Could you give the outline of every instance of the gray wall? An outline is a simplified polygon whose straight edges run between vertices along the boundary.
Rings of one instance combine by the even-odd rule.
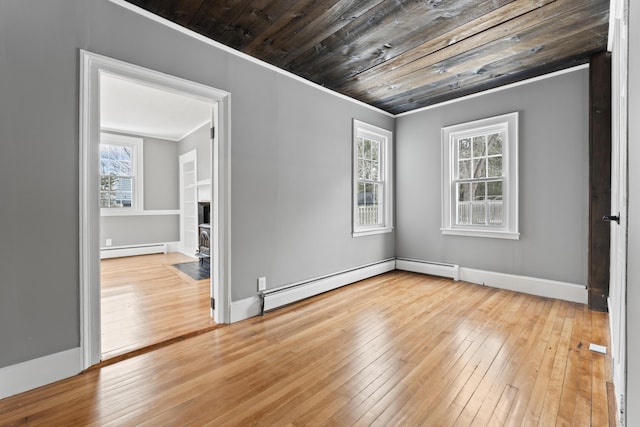
[[[582,284],[586,284],[587,264],[588,198],[588,70],[581,70],[549,79],[488,94],[397,118],[396,179],[397,257],[458,264],[464,267]],[[474,237],[446,236],[441,235],[441,133],[441,127],[493,116],[519,111],[519,190],[520,241]]]
[[[199,181],[211,178],[211,155],[210,124],[205,124],[181,140],[178,144],[179,156],[193,150],[197,150],[197,180]]]
[[[78,92],[80,48],[218,88],[232,93],[231,285],[233,301],[256,294],[256,277],[267,276],[269,288],[374,262],[395,255],[393,234],[352,239],[350,232],[351,192],[351,118],[355,118],[393,130],[394,119],[325,93],[241,59],[141,17],[105,0],[4,0],[0,4],[0,177],[4,185],[0,187],[0,234],[2,241],[0,264],[0,367],[79,346],[79,216]],[[29,255],[36,244],[46,246],[36,265]]]
[[[143,207],[145,211],[162,210],[174,210],[179,209],[179,194],[178,161],[179,143],[162,139],[147,137],[143,137],[143,168],[144,200]],[[100,247],[106,247],[106,239],[112,239],[112,246],[120,246],[180,241],[179,224],[179,215],[165,215],[159,216],[143,215],[141,216],[101,216],[100,221]],[[124,135],[138,136],[124,133]]]
[[[627,426],[633,426],[640,425],[640,341],[638,337],[638,329],[640,325],[640,311],[634,309],[640,306],[640,244],[640,167],[640,124],[638,120],[640,116],[640,54],[640,4],[636,1],[630,1],[629,10],[630,15],[629,28],[629,91],[628,95],[629,105],[629,153],[628,230],[627,298],[627,353],[626,357],[627,365],[627,392],[626,396]]]

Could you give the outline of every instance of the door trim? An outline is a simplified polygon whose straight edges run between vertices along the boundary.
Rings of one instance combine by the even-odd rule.
[[[214,320],[218,323],[228,323],[230,302],[230,265],[231,259],[230,236],[231,226],[230,222],[231,178],[230,161],[231,147],[230,128],[231,96],[228,92],[149,69],[86,51],[80,49],[79,160],[79,214],[80,218],[79,235],[80,348],[83,369],[98,363],[100,359],[100,278],[99,221],[100,213],[98,203],[98,144],[100,131],[99,120],[99,77],[101,73],[114,73],[149,85],[156,86],[197,97],[207,102],[218,103],[219,127],[211,155],[214,168],[212,172],[212,207],[211,214],[217,227],[217,237],[212,248],[218,253],[219,268],[214,271],[212,287],[217,303]]]

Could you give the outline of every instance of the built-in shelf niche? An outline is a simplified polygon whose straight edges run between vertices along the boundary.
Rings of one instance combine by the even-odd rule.
[[[211,179],[205,179],[197,182],[197,196],[199,202],[211,202]]]

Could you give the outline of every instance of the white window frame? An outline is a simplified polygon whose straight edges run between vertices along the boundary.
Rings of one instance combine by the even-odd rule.
[[[143,199],[144,195],[143,164],[143,138],[101,132],[100,137],[100,144],[105,144],[127,146],[132,148],[133,163],[132,161],[133,170],[132,197],[133,199],[131,207],[111,208],[100,208],[101,216],[121,216],[134,214],[142,212],[144,207]]]
[[[357,237],[385,233],[393,232],[393,186],[392,182],[393,176],[393,135],[391,131],[354,119],[353,120],[353,126],[352,155],[353,159],[352,176],[352,236]],[[357,142],[360,137],[376,140],[380,142],[380,180],[383,188],[382,203],[382,217],[381,224],[371,225],[358,225],[358,212],[359,208],[358,201],[358,163]]]
[[[441,230],[443,235],[451,235],[510,239],[519,240],[518,207],[519,188],[518,183],[518,112],[507,114],[446,127],[442,128],[442,225]],[[456,143],[460,138],[489,133],[498,129],[504,129],[503,154],[502,166],[503,170],[503,226],[479,225],[456,225],[456,193],[455,182],[457,178],[457,154]]]

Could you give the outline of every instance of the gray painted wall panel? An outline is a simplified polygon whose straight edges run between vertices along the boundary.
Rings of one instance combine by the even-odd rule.
[[[179,209],[179,168],[178,161],[179,143],[176,142],[152,138],[144,138],[144,210],[168,210]]]
[[[101,218],[100,241],[101,247],[105,247],[105,239],[109,238],[112,239],[112,246],[122,246],[172,242],[176,242],[180,240],[179,226],[179,215],[138,215],[134,216],[109,216]]]
[[[308,277],[330,273],[386,258],[394,253],[394,234],[357,239],[350,238],[350,195],[341,185],[350,186],[350,164],[343,158],[336,161],[332,149],[348,158],[351,135],[352,116],[391,129],[394,119],[304,85],[183,35],[104,0],[51,0],[46,2],[0,1],[0,177],[6,184],[0,188],[2,249],[0,255],[0,367],[80,346],[79,323],[78,111],[79,49],[84,49],[232,92],[232,188],[231,281],[233,301],[256,294],[256,278],[266,274],[270,288]],[[316,216],[295,214],[304,211],[292,201],[303,190],[289,179],[306,182],[310,189],[324,185],[327,176],[319,172],[323,168],[338,176],[318,194],[329,199],[307,197],[304,212],[324,212],[332,217],[319,223]],[[303,167],[308,151],[319,152],[313,147],[302,150],[308,143],[287,128],[294,125],[313,130],[315,139],[328,147],[316,161],[325,166]],[[35,268],[29,255],[36,244],[46,247]],[[297,265],[299,258],[289,259],[293,252],[306,254],[302,265]],[[294,179],[285,171],[293,163]],[[296,251],[285,249],[293,241]]]
[[[397,119],[397,215],[396,252],[399,257],[458,264],[464,267],[582,284],[586,284],[587,267],[588,195],[588,69],[477,97],[402,117]],[[443,235],[440,231],[441,221],[440,199],[441,195],[441,127],[515,111],[520,113],[519,165],[520,169],[520,241]]]

